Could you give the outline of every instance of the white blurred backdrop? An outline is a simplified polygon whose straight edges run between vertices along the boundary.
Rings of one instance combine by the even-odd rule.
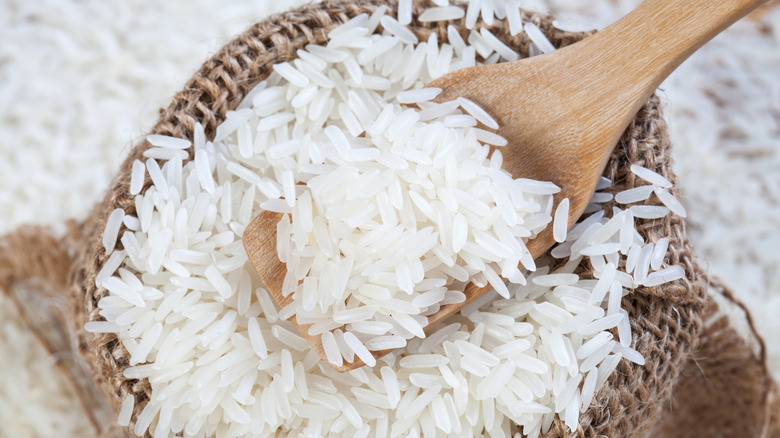
[[[299,0],[214,1],[192,0],[106,2],[101,0],[0,0],[0,235],[26,223],[49,224],[61,232],[66,218],[84,218],[107,187],[127,151],[154,123],[158,113],[205,59],[231,38],[264,16],[304,3]],[[780,32],[780,4],[773,2],[725,32],[699,51],[660,87],[675,148],[675,161],[693,243],[708,270],[723,279],[752,310],[759,330],[767,340],[771,367],[780,378],[780,266]],[[55,368],[56,358],[48,357],[25,328],[9,301],[0,294],[0,357],[7,358],[0,361],[0,437],[95,436],[69,389]],[[639,0],[520,0],[526,7],[592,23],[601,29],[638,5]]]

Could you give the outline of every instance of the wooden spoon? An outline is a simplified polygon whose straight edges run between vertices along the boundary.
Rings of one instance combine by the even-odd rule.
[[[514,176],[553,182],[562,189],[554,198],[555,206],[566,197],[570,202],[568,225],[574,224],[585,208],[613,150],[627,126],[643,104],[666,77],[698,48],[766,0],[647,0],[632,12],[608,28],[580,42],[553,52],[519,61],[461,69],[434,80],[429,86],[444,89],[437,100],[446,101],[462,96],[476,102],[499,121],[499,133],[509,141],[503,149],[503,168]],[[282,215],[265,211],[249,224],[244,234],[244,245],[251,260],[276,300],[285,307],[293,296],[283,297],[281,293],[286,266],[278,260],[276,249],[276,226]],[[490,290],[470,284],[465,288],[466,302],[444,306],[429,318],[428,328],[433,326]],[[552,227],[548,227],[526,245],[535,259],[553,246]],[[325,358],[319,335],[308,335],[308,325],[299,325],[300,330],[321,356]],[[332,367],[340,372],[364,365],[356,356],[354,362]],[[372,352],[377,359],[389,351]]]

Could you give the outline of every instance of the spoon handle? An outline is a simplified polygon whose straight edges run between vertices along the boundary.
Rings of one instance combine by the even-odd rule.
[[[577,101],[590,103],[589,114],[596,112],[605,116],[596,119],[618,121],[623,128],[631,120],[642,105],[668,75],[699,48],[719,33],[768,0],[647,0],[630,13],[609,27],[580,43],[562,50],[569,50],[571,73],[567,78],[570,82],[569,91],[577,95]],[[608,142],[607,148],[615,142]],[[595,129],[611,127],[592,127]],[[616,131],[608,129],[602,132]]]

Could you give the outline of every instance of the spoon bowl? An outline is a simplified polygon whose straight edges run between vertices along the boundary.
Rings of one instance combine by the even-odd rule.
[[[518,61],[467,68],[440,77],[427,85],[443,89],[437,101],[446,101],[461,97],[468,98],[490,113],[500,125],[498,133],[509,141],[501,150],[503,157],[502,167],[515,177],[554,182],[562,190],[554,196],[553,211],[563,199],[569,199],[568,226],[574,224],[585,209],[613,150],[622,134],[641,106],[676,67],[706,42],[767,0],[647,0],[635,10],[608,28],[580,42],[556,51]],[[280,293],[287,268],[276,256],[276,228],[282,214],[267,211],[260,214],[245,230],[244,242],[248,255],[274,297],[284,307],[293,299]],[[485,294],[490,289],[470,284],[464,289],[465,302],[442,306],[438,312],[428,317],[428,329]],[[555,243],[551,225],[525,244],[534,259],[543,254]],[[307,325],[300,325],[301,333],[325,359],[319,335],[309,335]],[[357,357],[354,362],[332,367],[339,371],[346,371],[364,365]],[[377,359],[390,351],[371,352]]]

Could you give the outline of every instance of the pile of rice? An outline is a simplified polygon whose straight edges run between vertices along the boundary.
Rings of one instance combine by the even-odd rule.
[[[152,7],[101,2],[9,1],[0,17],[3,39],[13,43],[0,46],[0,94],[15,104],[0,108],[0,138],[15,138],[24,148],[6,146],[0,168],[0,226],[4,232],[24,222],[61,224],[64,217],[82,218],[105,189],[130,141],[153,125],[158,111],[206,56],[233,35],[271,11],[291,7],[291,2],[192,2],[156,4]],[[773,231],[780,216],[780,203],[770,190],[780,186],[775,124],[771,115],[777,111],[777,83],[773,74],[780,64],[780,9],[775,8],[757,20],[741,22],[701,50],[664,84],[677,160],[675,164],[684,189],[684,203],[692,213],[688,220],[696,247],[718,275],[723,277],[751,307],[760,331],[768,335],[780,329],[774,316],[780,304],[780,284],[775,267],[779,262],[772,242],[778,234]],[[0,391],[2,406],[19,406],[21,393],[29,396],[22,411],[6,410],[27,436],[54,436],[43,415],[56,422],[57,435],[88,436],[74,400],[41,349],[29,336],[11,309],[1,319],[14,330],[0,340],[0,351],[20,361],[4,362],[2,374],[27,385],[11,393]],[[538,3],[542,9],[552,8],[558,16],[585,17],[601,27],[636,6],[639,1],[613,1],[580,2],[558,0]],[[770,361],[778,373],[780,344],[768,337]],[[722,184],[724,175],[743,175],[727,185]],[[164,28],[166,44],[157,44]],[[2,300],[0,307],[10,309],[8,302]],[[133,68],[116,69],[123,64]]]
[[[502,138],[472,126],[493,121],[471,103],[428,103],[437,90],[407,91],[460,66],[518,57],[486,30],[470,32],[466,43],[452,27],[448,41],[420,43],[381,7],[373,16],[361,15],[331,32],[328,46],[307,46],[296,61],[275,66],[275,72],[252,92],[218,129],[213,143],[196,127],[194,141],[157,136],[146,137],[153,146],[133,167],[129,191],[136,194],[136,217],[115,209],[107,223],[102,242],[111,255],[96,281],[110,293],[98,303],[105,320],[87,323],[88,332],[116,332],[131,356],[125,377],[150,380],[152,398],[135,419],[134,433],[242,436],[284,432],[349,436],[416,434],[511,436],[516,424],[531,438],[548,429],[557,414],[571,429],[622,358],[642,365],[645,361],[633,348],[627,313],[620,307],[622,297],[637,285],[658,285],[684,276],[679,266],[663,267],[669,239],[647,244],[635,228],[635,223],[685,211],[667,190],[671,185],[663,176],[634,165],[631,170],[648,185],[616,194],[619,202],[628,206],[605,213],[597,204],[613,199],[608,193],[596,193],[589,215],[568,232],[558,224],[556,234],[562,243],[551,252],[554,258],[571,258],[560,267],[553,259],[540,259],[534,272],[512,273],[517,229],[531,233],[551,221],[553,187],[545,183],[513,180],[500,170],[500,152],[488,157],[488,143],[503,144]],[[341,273],[341,260],[318,278],[340,278],[339,298],[368,284],[363,300],[379,297],[382,286],[394,285],[402,294],[410,271],[447,301],[449,292],[434,273],[449,266],[434,246],[452,244],[451,220],[440,220],[448,201],[440,190],[452,189],[455,213],[464,215],[467,251],[456,254],[495,289],[425,337],[421,329],[424,323],[395,310],[431,296],[421,293],[405,303],[394,296],[359,308],[360,300],[335,302],[335,319],[351,314],[345,333],[318,322],[329,359],[375,363],[366,346],[395,337],[413,338],[405,347],[380,359],[376,365],[339,374],[321,359],[287,319],[306,307],[276,306],[244,254],[241,237],[248,222],[265,208],[292,213],[294,226],[283,220],[280,254],[305,275],[333,243],[348,259],[383,236],[380,232],[402,223],[411,235],[386,251],[409,254],[408,242],[434,242],[416,251],[423,273],[412,267],[405,273],[391,264],[364,275],[373,284]],[[528,31],[539,53],[552,47],[531,23],[516,23],[515,32]],[[469,13],[458,7],[428,9],[420,18],[448,19]],[[386,263],[387,254],[374,261],[356,258],[347,262],[347,273]],[[573,272],[584,258],[596,270],[596,279],[581,278]],[[135,405],[132,396],[125,401],[118,422],[128,425]],[[455,139],[442,145],[416,136],[418,132]],[[388,199],[373,210],[360,193]],[[506,285],[496,276],[500,265],[515,281]],[[377,312],[376,320],[354,316],[368,308]],[[416,235],[419,222],[431,221],[438,234],[424,228]],[[399,102],[417,102],[420,110],[402,109]],[[316,229],[318,218],[328,218],[330,228]],[[466,153],[447,166],[445,157],[460,154],[458,147]],[[496,260],[490,251],[507,253],[506,261]],[[665,205],[641,205],[653,196]],[[141,192],[147,173],[154,185]],[[338,240],[358,229],[366,234]],[[336,207],[321,208],[322,197]],[[295,292],[305,295],[306,279]],[[375,182],[387,172],[386,184]],[[566,218],[565,206],[556,222]],[[118,235],[122,222],[129,230]],[[381,22],[384,34],[374,33]],[[118,240],[124,249],[113,251]]]

